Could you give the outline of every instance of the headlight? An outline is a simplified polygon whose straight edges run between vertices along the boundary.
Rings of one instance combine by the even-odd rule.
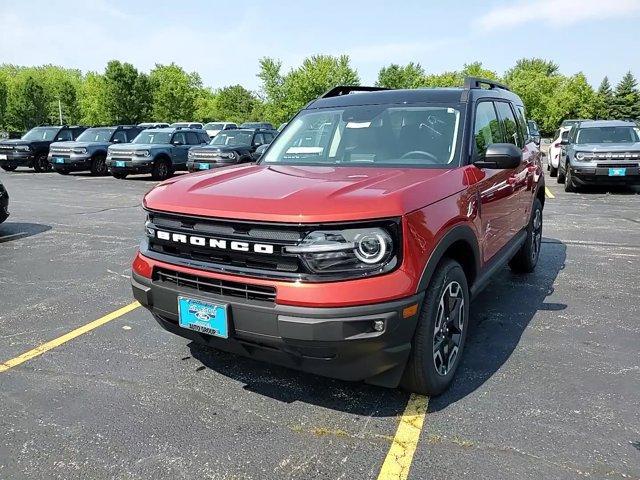
[[[315,273],[366,272],[376,271],[395,266],[397,262],[397,253],[392,236],[385,228],[373,228],[342,229],[338,230],[319,230],[309,233],[298,245],[284,247],[287,253],[298,254],[311,272]]]
[[[85,154],[87,153],[87,149],[85,148],[73,148],[73,153],[80,154]]]
[[[27,152],[31,150],[29,146],[25,145],[23,146],[15,146],[16,150],[21,151],[27,151]]]
[[[150,151],[148,150],[140,150],[135,152],[135,155],[140,156],[149,157],[150,155]]]
[[[581,161],[585,160],[586,156],[586,154],[582,152],[578,152],[575,154],[575,158],[580,161]]]

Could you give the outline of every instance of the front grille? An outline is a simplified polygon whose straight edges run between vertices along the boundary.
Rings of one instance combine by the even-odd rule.
[[[214,294],[227,297],[241,298],[247,300],[275,303],[276,291],[274,287],[266,287],[199,276],[163,269],[157,269],[154,273],[154,280],[159,283],[170,284],[176,287],[185,287],[200,292]]]
[[[209,160],[221,157],[219,152],[191,152],[190,158],[193,159],[198,159]]]
[[[157,234],[149,237],[149,250],[163,254],[205,263],[221,270],[232,268],[240,271],[274,273],[276,277],[297,275],[305,271],[297,255],[285,253],[284,246],[297,244],[306,234],[297,227],[272,227],[267,225],[208,219],[198,219],[174,215],[149,213],[150,228],[160,231],[190,235],[226,241],[226,248],[215,248],[165,240],[158,238]],[[244,242],[252,247],[257,244],[273,247],[273,251],[269,253],[260,253],[251,248],[246,251],[239,251],[231,248],[231,242]]]
[[[71,148],[67,148],[58,147],[54,148],[50,148],[50,152],[52,153],[59,154],[67,154],[71,153],[72,149]]]
[[[14,149],[13,146],[9,145],[0,145],[0,151],[12,151]]]

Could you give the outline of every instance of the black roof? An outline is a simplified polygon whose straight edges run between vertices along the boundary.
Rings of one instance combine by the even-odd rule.
[[[472,77],[467,77],[462,88],[430,88],[408,89],[388,89],[377,87],[343,86],[334,87],[319,98],[309,103],[306,108],[345,107],[349,106],[383,104],[424,103],[462,103],[482,97],[501,98],[512,101],[518,104],[522,104],[521,100],[504,85],[494,81]]]

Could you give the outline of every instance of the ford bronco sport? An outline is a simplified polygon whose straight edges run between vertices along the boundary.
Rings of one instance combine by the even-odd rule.
[[[151,173],[153,180],[163,180],[169,177],[177,170],[186,170],[188,151],[192,146],[208,144],[209,138],[204,130],[171,127],[165,128],[143,130],[131,143],[123,145],[112,145],[108,148],[106,161],[107,166],[113,177],[123,179],[132,173]]]
[[[25,134],[19,139],[4,140],[0,142],[0,168],[6,171],[14,171],[20,166],[33,168],[37,172],[45,172],[51,170],[51,165],[48,160],[48,156],[50,145],[54,142],[73,141],[87,128],[79,126],[39,126],[33,128]]]
[[[51,144],[48,159],[54,169],[59,173],[65,175],[73,171],[89,171],[94,175],[103,175],[107,173],[106,157],[108,147],[112,144],[125,144],[131,142],[140,132],[142,128],[137,126],[119,125],[120,126],[96,127],[87,129],[74,141],[56,142]]]
[[[147,193],[142,204],[148,213],[144,237],[132,266],[133,294],[166,330],[212,347],[322,375],[433,394],[442,393],[450,383],[460,362],[468,332],[470,301],[507,262],[515,272],[532,272],[538,261],[541,246],[544,185],[539,151],[528,136],[522,101],[504,85],[470,77],[460,89],[387,90],[374,87],[336,87],[303,109],[268,147],[259,162],[190,175],[162,183]]]

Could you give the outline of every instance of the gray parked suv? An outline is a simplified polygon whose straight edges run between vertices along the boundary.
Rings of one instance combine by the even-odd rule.
[[[145,129],[135,138],[131,144],[123,145],[113,145],[109,147],[106,162],[110,172],[116,178],[123,179],[132,173],[150,173],[155,180],[163,180],[172,175],[175,170],[187,170],[187,162],[188,150],[192,147],[198,145],[204,145],[209,142],[209,138],[205,131],[200,129],[178,128]]]
[[[108,147],[112,144],[123,144],[131,142],[140,132],[143,128],[127,125],[98,127],[87,129],[74,141],[55,142],[51,144],[48,157],[48,161],[58,173],[65,175],[72,171],[90,171],[94,175],[103,175],[107,173],[106,159]]]
[[[640,129],[636,123],[629,121],[605,120],[597,121],[583,121],[574,126],[570,132],[569,138],[560,142],[563,147],[559,164],[558,183],[565,185],[565,191],[575,191],[578,187],[588,185],[640,185]]]

